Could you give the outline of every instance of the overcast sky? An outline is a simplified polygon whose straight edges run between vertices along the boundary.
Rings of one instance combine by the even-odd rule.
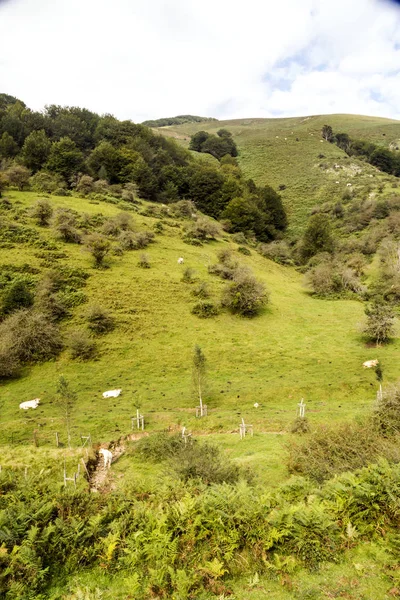
[[[263,117],[339,113],[354,113],[400,118],[400,7],[398,3],[382,0],[112,0],[0,0],[0,91],[16,96],[38,111],[48,104],[74,105],[136,121],[180,114],[193,114],[220,118]]]

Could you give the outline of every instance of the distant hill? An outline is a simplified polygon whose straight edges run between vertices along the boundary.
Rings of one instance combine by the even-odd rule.
[[[239,163],[245,175],[253,179],[257,185],[270,185],[279,190],[289,217],[290,229],[295,233],[301,232],[313,206],[317,204],[340,201],[346,189],[347,184],[351,182],[353,187],[357,186],[361,195],[366,191],[380,193],[379,188],[383,185],[388,188],[397,181],[395,177],[380,172],[372,166],[355,157],[350,157],[334,144],[322,140],[321,131],[324,124],[331,125],[335,133],[342,132],[349,134],[351,138],[366,140],[390,149],[396,148],[400,139],[400,121],[368,116],[339,114],[302,117],[265,119],[255,118],[198,123],[188,123],[172,126],[167,129],[159,128],[162,135],[173,137],[181,144],[188,147],[191,135],[202,129],[210,133],[216,133],[221,127],[230,130],[239,150]]]
[[[150,127],[164,127],[176,125],[180,125],[188,123],[196,123],[213,122],[217,122],[218,120],[214,118],[208,117],[203,117],[191,115],[179,115],[175,117],[162,118],[155,120],[147,120],[141,124]]]

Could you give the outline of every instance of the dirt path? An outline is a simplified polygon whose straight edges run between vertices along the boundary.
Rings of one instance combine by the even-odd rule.
[[[101,444],[101,448],[105,448],[111,451],[113,456],[111,468],[105,469],[103,456],[96,452],[96,462],[90,471],[89,481],[90,491],[93,492],[105,492],[110,490],[112,486],[112,466],[125,452],[127,441],[136,440],[149,435],[149,434],[145,432],[143,433],[131,434],[115,443],[114,442]]]

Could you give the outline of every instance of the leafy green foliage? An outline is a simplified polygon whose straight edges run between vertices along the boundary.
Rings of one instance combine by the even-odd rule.
[[[223,157],[227,155],[234,157],[238,155],[237,147],[233,140],[232,135],[227,129],[220,129],[217,133],[217,135],[213,135],[203,131],[198,132],[192,136],[189,146],[190,149],[198,152],[202,152],[210,154],[219,160]]]
[[[192,308],[191,313],[201,318],[211,318],[219,314],[220,310],[218,305],[213,302],[209,301],[202,301],[196,303]]]
[[[163,118],[152,120],[145,121],[141,124],[150,127],[162,127],[187,123],[199,123],[207,121],[216,121],[216,119],[212,118],[196,116],[192,115],[179,115],[175,117]]]
[[[12,282],[5,290],[2,295],[1,314],[6,315],[21,308],[28,308],[33,305],[34,295],[29,284],[26,280],[15,278]]]
[[[382,394],[379,396],[374,409],[373,417],[373,421],[379,433],[385,436],[389,436],[398,435],[400,432],[400,389],[396,384],[384,390]]]
[[[387,440],[377,434],[377,430],[370,422],[358,424],[347,423],[331,427],[322,427],[316,430],[303,442],[291,442],[289,450],[289,458],[288,462],[289,470],[294,473],[300,473],[320,482],[337,474],[360,468],[383,457],[389,460],[400,460],[397,440]],[[377,423],[381,423],[384,428],[384,412],[380,408],[376,415]],[[388,423],[393,417],[393,410],[388,416]]]
[[[386,342],[393,336],[394,330],[394,312],[392,307],[381,299],[375,299],[370,305],[365,308],[365,313],[367,317],[367,322],[363,329],[363,332],[367,337],[376,342],[377,345]]]
[[[329,220],[326,215],[320,214],[314,214],[310,219],[302,240],[301,253],[302,260],[306,262],[313,256],[319,253],[325,252],[330,253],[333,251],[334,243],[331,234],[331,228]]]
[[[6,376],[10,369],[8,365],[12,362],[15,368],[7,375],[12,375],[16,373],[20,365],[26,363],[47,360],[55,356],[60,352],[62,346],[59,329],[49,321],[43,314],[30,311],[25,309],[21,309],[16,311],[6,318],[0,325],[0,332],[1,346],[0,350],[1,358],[0,363],[4,360],[7,366],[4,373],[0,371],[1,376]]]
[[[252,317],[258,314],[263,307],[268,303],[268,293],[264,284],[256,279],[254,275],[246,270],[242,269],[235,272],[234,281],[227,285],[223,293],[222,301],[222,305],[228,308],[234,313],[247,317]]]
[[[51,143],[43,129],[39,131],[32,131],[26,138],[21,152],[24,163],[27,168],[32,170],[34,173],[40,170],[46,162],[49,156],[51,145]]]
[[[85,240],[86,249],[91,253],[95,261],[95,266],[98,268],[103,266],[105,257],[108,255],[111,249],[111,243],[106,237],[98,233],[94,233],[87,236]]]
[[[59,142],[54,142],[51,147],[48,160],[46,164],[47,169],[52,172],[61,175],[67,183],[70,183],[73,176],[82,169],[83,163],[83,154],[76,145],[75,142],[68,137],[62,137]]]
[[[53,213],[52,205],[45,199],[40,199],[32,206],[31,216],[37,221],[38,225],[43,227],[49,225],[49,222]]]

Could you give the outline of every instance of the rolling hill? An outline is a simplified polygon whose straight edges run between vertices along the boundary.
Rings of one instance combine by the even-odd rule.
[[[71,381],[79,399],[74,412],[73,428],[76,441],[81,433],[90,433],[93,439],[104,441],[129,432],[136,404],[140,405],[150,430],[183,425],[206,431],[225,432],[237,428],[241,417],[250,418],[257,431],[275,431],[287,428],[295,417],[297,402],[304,396],[313,420],[320,422],[345,419],[368,410],[375,393],[374,377],[360,367],[363,361],[376,356],[383,359],[388,380],[397,378],[396,360],[399,342],[377,349],[366,348],[357,330],[363,318],[363,304],[357,301],[328,301],[311,297],[303,286],[303,276],[291,268],[280,266],[251,251],[251,256],[243,256],[228,235],[200,247],[184,244],[181,229],[185,222],[167,216],[160,206],[152,209],[156,216],[147,216],[149,204],[144,203],[138,213],[132,212],[130,204],[111,205],[76,197],[51,197],[51,205],[75,209],[79,214],[113,216],[128,208],[133,216],[135,228],[150,230],[161,217],[165,229],[146,250],[152,268],[144,270],[138,266],[140,251],[130,251],[121,256],[110,256],[108,269],[93,269],[93,260],[78,244],[55,243],[62,258],[46,260],[46,251],[37,251],[38,241],[9,244],[0,249],[0,267],[29,265],[39,271],[38,279],[51,267],[60,268],[65,265],[83,270],[89,276],[83,289],[87,301],[73,309],[73,317],[61,325],[67,342],[71,331],[88,328],[85,316],[88,306],[101,304],[115,316],[118,328],[98,340],[99,358],[87,362],[71,359],[67,350],[56,360],[25,368],[22,378],[3,382],[1,390],[3,404],[0,430],[4,441],[28,441],[36,428],[44,438],[53,438],[55,430],[60,429],[60,414],[54,402],[56,381],[61,374]],[[271,292],[270,303],[261,316],[248,320],[225,312],[211,319],[200,319],[190,313],[196,300],[192,295],[194,284],[182,282],[183,269],[190,267],[195,270],[195,279],[208,281],[214,299],[218,301],[225,283],[207,272],[208,265],[217,262],[217,253],[224,248],[231,248],[241,264],[249,266]],[[209,373],[208,403],[211,414],[205,422],[194,419],[194,400],[191,396],[191,361],[194,344],[200,344],[207,358]],[[7,195],[21,224],[36,230],[41,239],[55,240],[51,230],[37,227],[27,213],[38,194],[12,191]],[[36,412],[20,411],[18,403],[36,397],[43,399]],[[105,389],[123,388],[123,394],[116,400],[103,400],[100,395]],[[184,266],[176,263],[180,256],[184,257]],[[257,411],[253,407],[255,401],[261,405]]]
[[[379,187],[382,183],[389,188],[396,178],[383,174],[370,165],[355,158],[349,158],[346,153],[335,145],[321,139],[321,130],[324,124],[331,125],[334,132],[346,132],[352,137],[374,142],[388,148],[392,143],[400,141],[400,121],[381,118],[353,115],[323,115],[319,116],[269,119],[246,119],[186,124],[155,129],[162,135],[174,137],[182,145],[188,146],[191,135],[200,130],[215,133],[222,127],[231,131],[239,150],[239,163],[246,176],[253,179],[259,185],[271,185],[275,188],[284,187],[280,192],[289,216],[291,233],[297,234],[303,230],[310,209],[316,204],[340,200],[348,183],[352,184],[360,196]]]
[[[397,381],[400,338],[378,348],[366,342],[360,332],[365,306],[359,299],[322,299],[308,293],[301,270],[271,262],[258,253],[254,245],[220,230],[215,239],[189,244],[184,230],[200,215],[179,212],[174,204],[151,203],[128,194],[130,201],[109,194],[77,194],[61,189],[63,195],[21,191],[9,186],[0,199],[0,299],[12,280],[27,282],[33,294],[52,272],[68,278],[64,293],[69,302],[69,315],[59,322],[64,347],[58,356],[46,362],[25,365],[18,377],[0,380],[0,566],[0,593],[9,598],[45,598],[69,600],[174,598],[278,600],[343,597],[383,599],[398,594],[398,514],[399,466],[382,461],[355,473],[345,473],[319,486],[314,480],[289,474],[288,447],[300,438],[290,431],[303,397],[310,427],[356,423],[370,415],[378,385],[374,371],[361,367],[364,361],[376,358],[383,364],[384,385]],[[400,122],[366,117],[335,115],[303,118],[191,123],[156,130],[188,146],[190,134],[202,129],[214,132],[223,126],[231,131],[239,148],[241,169],[258,183],[279,186],[290,218],[289,238],[302,232],[313,205],[341,199],[350,182],[356,198],[391,195],[398,181],[357,159],[350,158],[334,145],[319,140],[322,124],[388,146],[400,137]],[[271,300],[255,318],[243,318],[224,309],[211,318],[199,318],[190,312],[198,299],[193,293],[200,282],[207,282],[211,301],[218,304],[227,283],[208,270],[227,249],[267,287]],[[97,268],[84,244],[62,241],[51,226],[39,226],[30,209],[39,199],[48,201],[53,210],[66,209],[75,217],[81,236],[100,230],[109,219],[127,224],[130,215],[134,234],[154,233],[154,240],[144,250],[122,249],[111,233],[112,246],[103,268]],[[158,462],[151,453],[160,442],[163,453],[173,439],[182,445],[180,459],[212,442],[221,452],[223,466],[241,469],[238,481],[179,478],[164,454]],[[115,330],[94,337],[98,355],[87,360],[72,357],[69,342],[77,332],[88,333],[88,310],[98,305],[115,319]],[[207,360],[207,383],[203,396],[209,416],[196,419],[192,379],[193,346],[200,345]],[[64,410],[57,401],[56,387],[62,375],[77,395],[70,414],[72,448],[68,448]],[[102,470],[96,452],[100,446],[112,448],[115,460],[97,488],[92,477]],[[253,425],[254,436],[239,440],[240,419]],[[145,417],[145,432],[138,432],[131,420],[138,408]],[[20,410],[19,403],[40,397],[37,410]],[[186,448],[179,436],[185,426],[195,441]],[[103,391],[122,387],[120,397],[104,399]],[[206,465],[207,476],[219,460],[215,453]],[[78,481],[63,482],[63,474],[72,475],[78,469]],[[82,448],[82,436],[91,435],[92,448]],[[199,160],[214,164],[213,156],[194,153]],[[62,444],[55,448],[56,431]]]

